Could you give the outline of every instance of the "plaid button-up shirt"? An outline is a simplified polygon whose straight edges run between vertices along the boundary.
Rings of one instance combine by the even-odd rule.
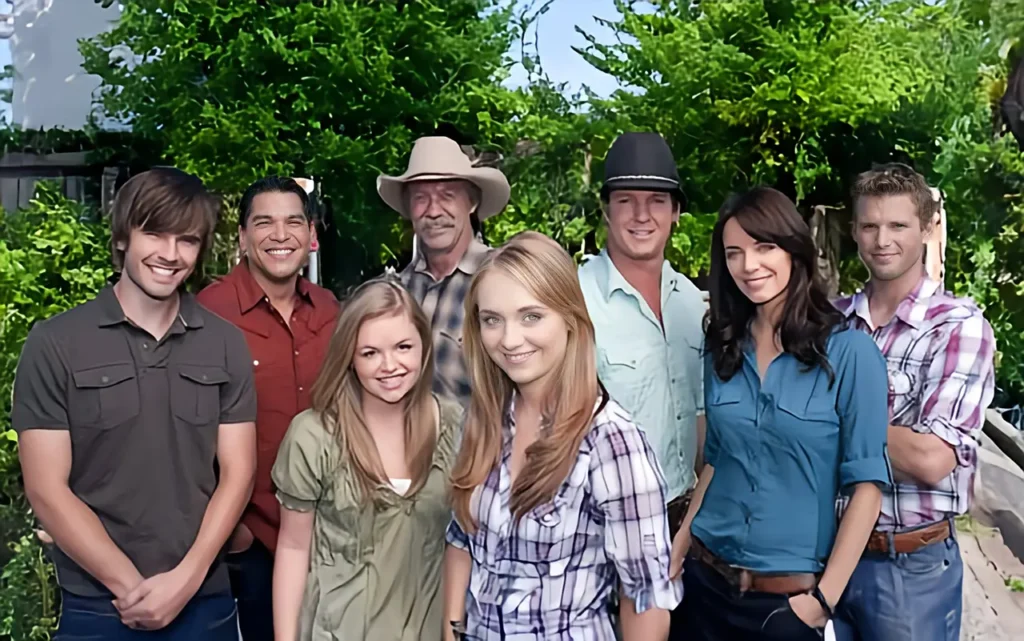
[[[956,297],[942,290],[937,282],[923,277],[917,288],[898,306],[892,319],[885,326],[873,327],[866,291],[836,301],[836,307],[849,318],[856,327],[871,334],[888,362],[890,424],[936,435],[955,449],[957,467],[936,486],[928,486],[909,478],[897,476],[891,490],[885,490],[878,528],[882,530],[898,530],[927,524],[967,512],[972,498],[972,486],[977,464],[978,434],[984,423],[984,412],[994,396],[994,363],[995,342],[992,330],[979,308],[969,299]]]
[[[454,271],[442,280],[436,280],[429,271],[423,252],[399,274],[400,281],[422,308],[427,317],[431,320],[435,361],[434,392],[459,402],[464,408],[468,408],[470,397],[470,384],[462,353],[462,333],[464,317],[464,302],[473,276],[492,249],[474,238]]]
[[[509,464],[515,427],[512,402],[506,417],[501,461],[473,495],[471,506],[479,528],[470,536],[453,519],[446,540],[453,546],[470,551],[472,568],[466,603],[466,640],[495,641],[512,638],[564,641],[613,641],[616,637],[608,607],[619,582],[640,613],[654,607],[671,610],[682,601],[682,581],[669,579],[670,542],[664,479],[647,438],[618,404],[610,399],[596,414],[570,473],[552,501],[535,508],[516,524],[509,509],[511,482]]]

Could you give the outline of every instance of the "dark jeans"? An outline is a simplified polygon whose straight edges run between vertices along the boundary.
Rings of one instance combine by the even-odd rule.
[[[669,502],[668,507],[671,540],[673,540],[685,517],[692,498],[693,489],[686,491],[681,497]],[[682,603],[671,612],[671,619],[669,641],[688,641],[684,631],[683,616],[684,604]]]
[[[803,623],[790,609],[787,596],[757,592],[741,593],[712,568],[692,558],[687,558],[684,563],[684,597],[678,622],[682,629],[678,631],[677,622],[673,620],[672,637],[694,641],[814,641],[823,638],[821,633]]]
[[[955,534],[951,538],[929,545],[909,554],[865,554],[855,570],[836,610],[835,629],[837,641],[958,641],[960,637],[962,602],[963,564]]]
[[[235,602],[230,594],[195,597],[183,609],[171,624],[160,630],[153,631],[132,629],[123,624],[109,597],[83,597],[63,591],[60,623],[53,641],[237,641],[238,635]]]
[[[273,567],[273,557],[263,544],[255,539],[248,549],[238,553],[228,555],[227,560],[233,593],[237,601],[238,615],[242,641],[274,641],[272,591]]]

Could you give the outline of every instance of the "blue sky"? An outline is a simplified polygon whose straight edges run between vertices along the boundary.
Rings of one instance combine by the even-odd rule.
[[[612,0],[555,0],[548,12],[540,18],[538,33],[540,57],[545,71],[555,83],[568,82],[574,90],[585,84],[600,95],[607,95],[617,87],[615,80],[591,67],[573,50],[573,46],[584,47],[587,41],[573,28],[577,26],[603,40],[611,40],[611,31],[596,24],[594,17],[613,19],[619,17]],[[520,84],[525,81],[525,72],[520,66],[513,70],[511,83]]]
[[[573,28],[578,26],[602,39],[609,39],[610,32],[598,26],[593,16],[609,19],[617,18],[613,0],[555,0],[549,11],[540,18],[538,36],[541,61],[546,72],[555,83],[568,82],[571,89],[578,89],[584,84],[600,95],[608,95],[617,87],[614,79],[594,69],[572,50],[573,46],[583,47],[587,43]],[[0,69],[11,61],[9,41],[0,41]],[[513,69],[509,84],[516,85],[524,83],[527,75],[520,65]],[[10,117],[10,105],[2,105],[0,111],[9,121]]]

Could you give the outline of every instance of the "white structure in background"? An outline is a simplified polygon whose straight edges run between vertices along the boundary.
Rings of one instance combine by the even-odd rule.
[[[108,29],[119,19],[120,9],[117,3],[106,9],[91,0],[0,0],[0,37],[9,41],[14,71],[12,112],[13,122],[27,129],[52,128],[81,129],[87,122],[92,110],[93,93],[99,85],[99,78],[85,73],[82,68],[82,57],[78,49],[78,39],[92,37]]]

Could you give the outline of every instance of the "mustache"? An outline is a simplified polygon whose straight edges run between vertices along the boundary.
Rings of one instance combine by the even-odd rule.
[[[422,223],[422,228],[426,230],[443,229],[447,229],[455,227],[450,223],[442,221],[438,221],[436,222],[426,222]]]

